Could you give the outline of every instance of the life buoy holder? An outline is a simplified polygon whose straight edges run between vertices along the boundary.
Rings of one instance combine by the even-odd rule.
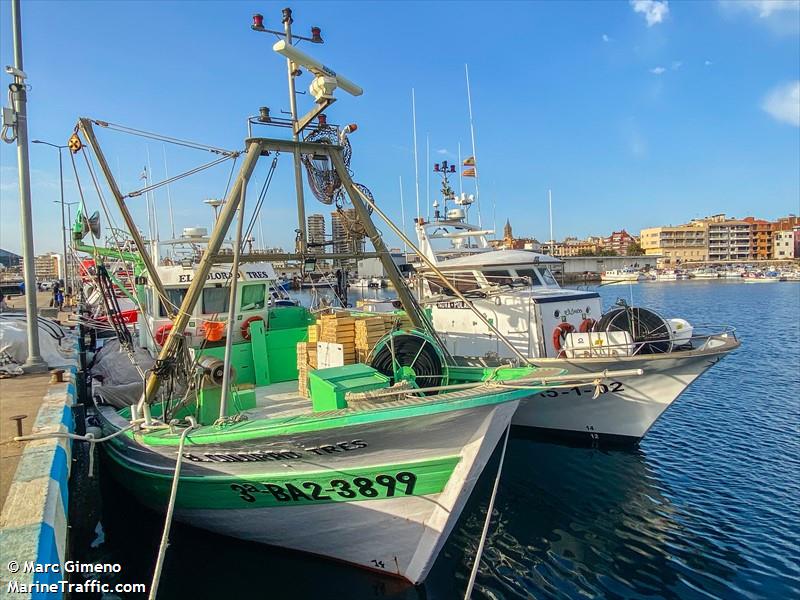
[[[579,333],[586,333],[592,331],[592,330],[596,323],[594,319],[587,317],[580,323],[579,328]]]
[[[170,332],[173,327],[173,323],[167,323],[161,326],[155,331],[154,339],[156,343],[159,347],[163,346]]]
[[[242,323],[241,330],[242,337],[246,340],[251,340],[251,335],[249,329],[250,324],[257,321],[264,321],[263,317],[256,315],[257,316],[252,316],[247,319]]]
[[[561,355],[563,343],[566,335],[575,331],[575,327],[571,324],[567,322],[563,322],[554,328],[552,340],[554,347],[559,356]]]

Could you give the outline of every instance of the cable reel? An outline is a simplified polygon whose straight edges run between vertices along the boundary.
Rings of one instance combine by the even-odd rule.
[[[392,385],[403,381],[418,389],[447,385],[449,381],[449,374],[444,356],[436,341],[425,333],[416,330],[412,331],[394,331],[382,338],[373,348],[368,362],[370,366],[390,378]],[[427,396],[437,392],[426,392]]]

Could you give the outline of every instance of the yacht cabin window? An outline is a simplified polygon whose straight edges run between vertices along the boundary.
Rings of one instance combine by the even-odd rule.
[[[475,275],[472,271],[464,271],[460,272],[450,272],[446,273],[446,278],[450,284],[463,294],[479,290],[480,286]],[[438,276],[430,276],[428,280],[432,293],[441,293],[447,295],[453,295],[452,291]]]
[[[517,274],[519,278],[523,278],[527,281],[529,281],[531,286],[538,286],[542,285],[540,280],[535,269],[516,269]]]
[[[513,278],[508,270],[494,270],[483,272],[489,284],[502,286],[505,285],[511,285],[513,282]]]
[[[265,308],[266,292],[266,284],[261,283],[257,284],[244,285],[242,288],[241,299],[241,311],[260,310]]]
[[[230,291],[228,287],[219,285],[219,287],[207,288],[203,288],[202,299],[202,314],[212,314],[227,313],[229,305],[229,297]]]
[[[173,312],[177,312],[178,308],[180,307],[189,288],[166,288],[165,290],[168,303],[172,305]],[[159,299],[159,312],[161,317],[167,317],[168,315],[163,299]]]
[[[545,284],[549,286],[558,286],[557,282],[549,269],[545,267],[541,267],[539,271]]]

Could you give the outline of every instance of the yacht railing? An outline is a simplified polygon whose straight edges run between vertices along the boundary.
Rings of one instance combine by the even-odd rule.
[[[693,334],[688,338],[681,340],[679,344],[672,338],[658,338],[646,339],[624,343],[608,343],[604,340],[602,345],[591,344],[587,347],[573,348],[564,348],[560,357],[565,358],[593,358],[628,357],[652,354],[666,354],[690,351],[698,351],[707,350],[714,340],[720,341],[731,339],[738,342],[735,327],[728,326],[700,324],[693,326]],[[608,332],[593,331],[594,334]]]

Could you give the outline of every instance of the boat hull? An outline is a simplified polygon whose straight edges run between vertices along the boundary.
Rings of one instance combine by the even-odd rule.
[[[717,349],[704,351],[692,351],[634,357],[570,359],[535,359],[538,366],[564,368],[571,374],[629,369],[642,369],[644,374],[639,376],[605,379],[600,387],[600,396],[593,398],[595,387],[590,383],[567,388],[546,390],[523,399],[513,421],[514,427],[549,436],[584,439],[588,441],[618,444],[637,444],[653,425],[682,393],[701,375],[739,345],[732,337]]]
[[[499,439],[518,407],[517,399],[502,403],[374,424],[365,424],[289,436],[202,446],[187,443],[174,517],[181,522],[231,537],[279,546],[339,560],[420,583],[427,575]],[[140,502],[162,512],[166,509],[175,461],[175,447],[145,446],[121,435],[105,449],[112,473]],[[103,427],[110,432],[121,425],[107,419]]]

